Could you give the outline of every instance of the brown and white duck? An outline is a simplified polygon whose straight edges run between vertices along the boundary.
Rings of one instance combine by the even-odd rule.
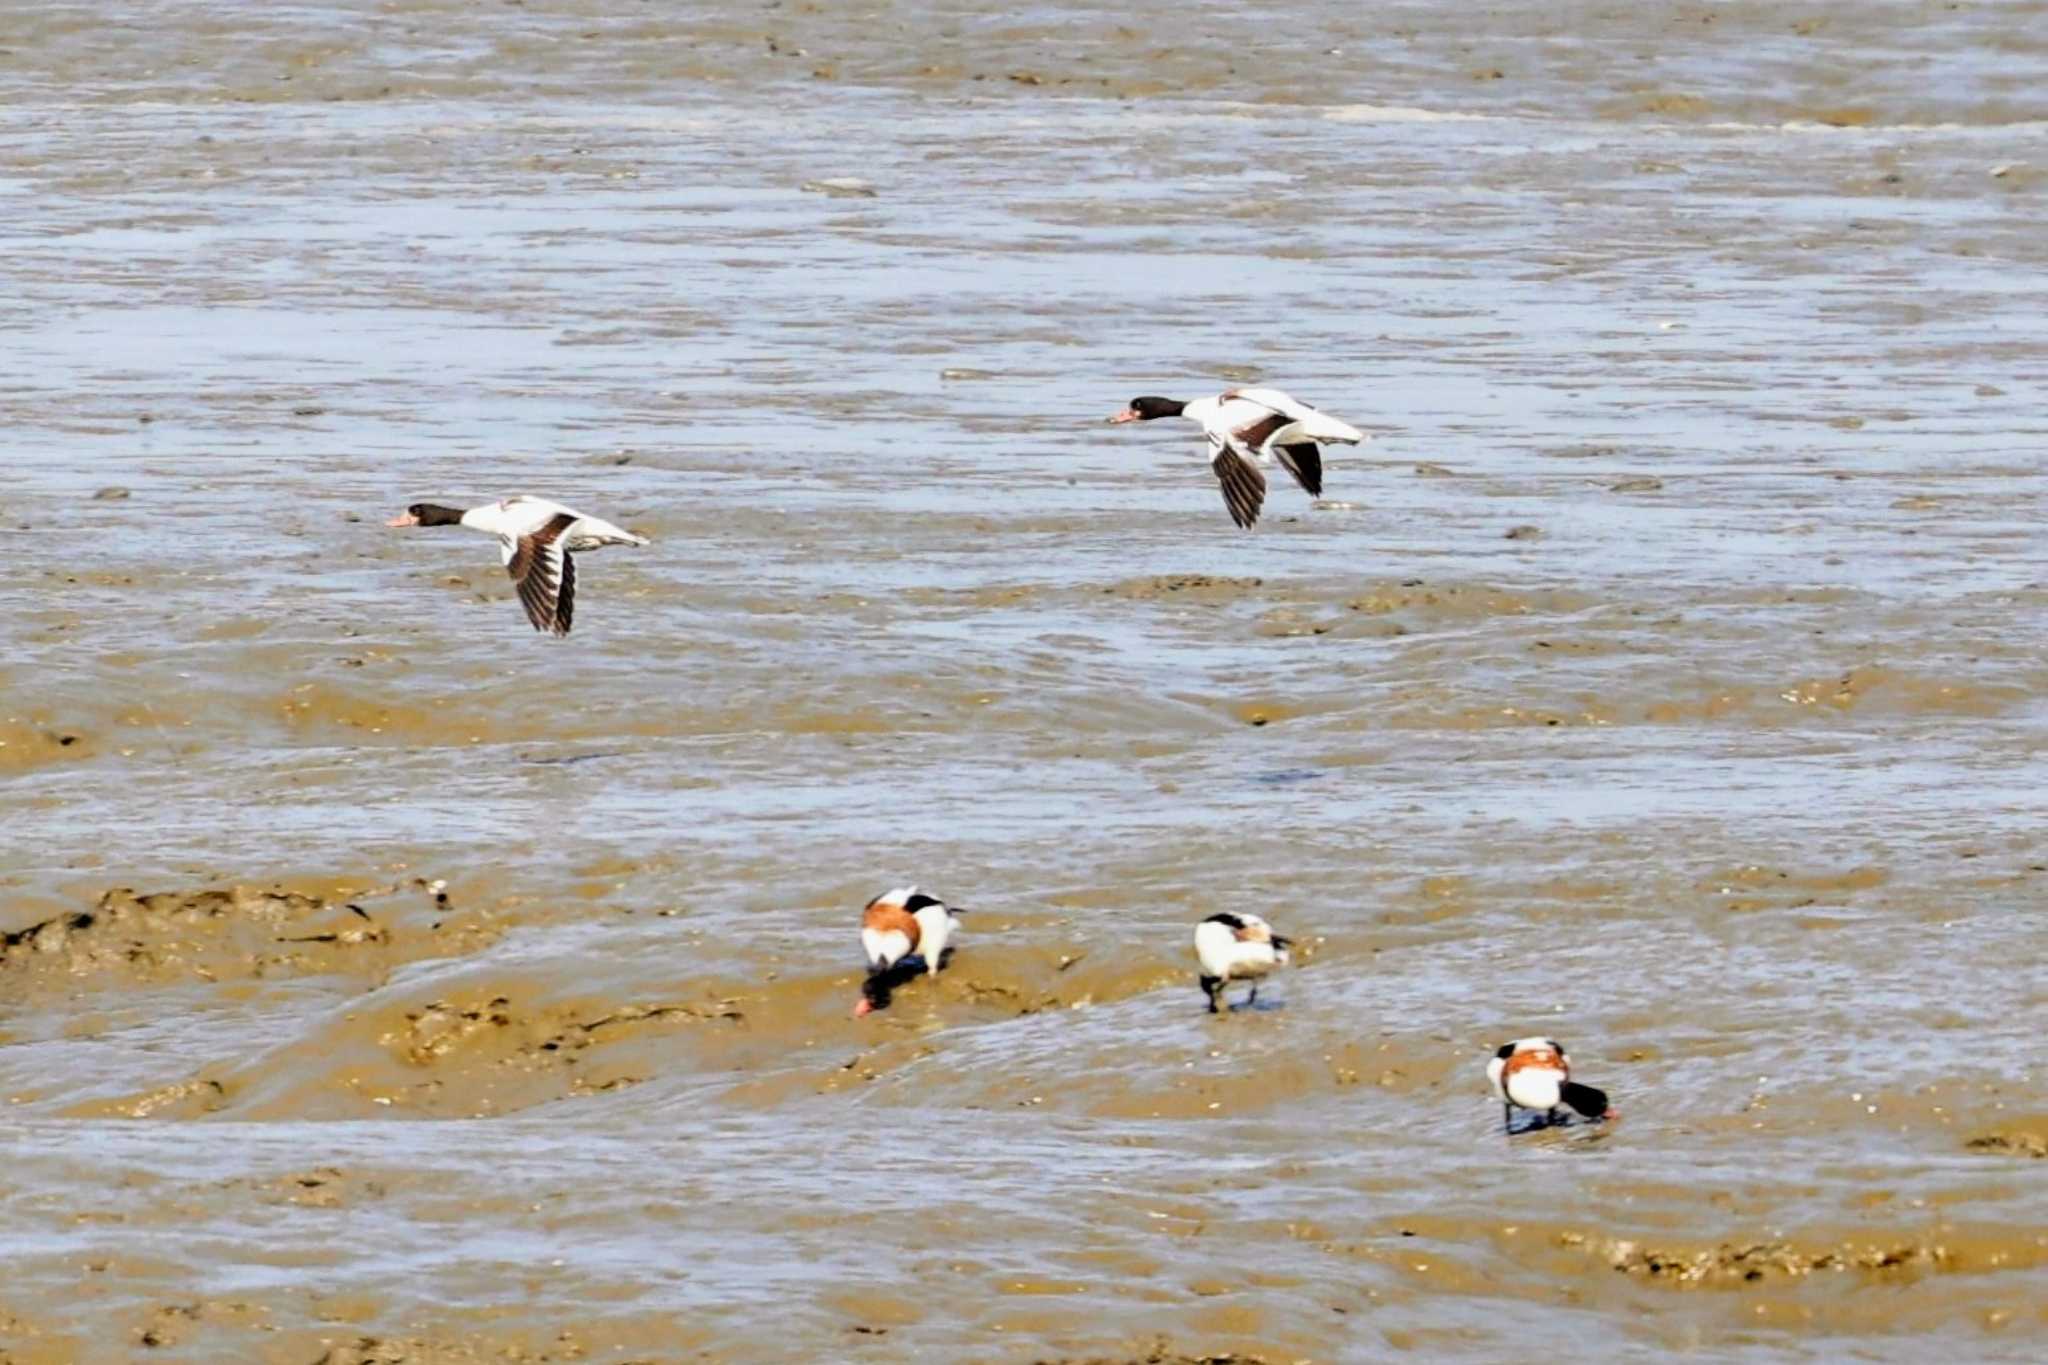
[[[1250,980],[1253,986],[1245,1004],[1255,1005],[1259,980],[1290,961],[1291,939],[1275,934],[1269,924],[1259,915],[1248,912],[1220,912],[1209,916],[1196,927],[1194,944],[1200,968],[1199,983],[1207,996],[1209,1013],[1222,1013],[1224,993],[1233,980]]]
[[[912,885],[887,891],[867,903],[862,915],[861,942],[868,973],[852,1015],[857,1018],[888,1005],[893,988],[918,975],[935,975],[945,963],[958,921],[958,911]]]
[[[1547,1037],[1527,1037],[1502,1045],[1488,1062],[1487,1077],[1495,1095],[1503,1104],[1504,1128],[1513,1133],[1515,1110],[1530,1111],[1538,1117],[1529,1127],[1543,1127],[1563,1121],[1559,1111],[1567,1107],[1586,1119],[1596,1121],[1615,1117],[1604,1091],[1570,1080],[1570,1064],[1562,1045]]]
[[[586,552],[613,545],[645,546],[649,540],[596,517],[587,516],[547,499],[518,495],[465,510],[418,502],[386,523],[393,527],[460,525],[498,537],[502,559],[517,589],[520,600],[535,629],[561,637],[570,633],[575,603],[576,567],[571,552]]]
[[[1238,527],[1249,528],[1258,520],[1266,493],[1266,481],[1259,468],[1278,461],[1312,497],[1321,497],[1323,484],[1322,443],[1356,444],[1369,439],[1364,432],[1275,388],[1254,387],[1230,390],[1218,395],[1184,402],[1156,396],[1141,396],[1107,420],[1116,424],[1178,416],[1198,423],[1209,441],[1212,469],[1218,477],[1228,512]]]

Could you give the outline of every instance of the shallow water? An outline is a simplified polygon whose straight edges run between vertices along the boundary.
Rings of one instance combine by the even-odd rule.
[[[14,1361],[894,1360],[1496,1360],[1537,1340],[1600,1357],[2036,1360],[2048,1325],[2042,1033],[2044,557],[2042,6],[1556,6],[1540,16],[1308,5],[1250,30],[1231,10],[958,5],[672,17],[574,3],[478,6],[37,8],[0,37],[0,349],[15,572],[1,579],[0,1093],[9,1103],[0,1348]],[[1327,506],[1276,482],[1257,532],[1235,533],[1186,432],[1100,425],[1134,392],[1194,393],[1274,381],[1376,434],[1331,458]],[[552,494],[654,537],[586,560],[575,636],[533,636],[485,542],[382,527],[407,501]],[[853,917],[867,896],[912,878],[970,908],[952,968],[856,1024]],[[1505,1142],[1482,1073],[1493,1044],[1554,1032],[1622,1118]],[[1223,906],[1260,908],[1303,949],[1254,1010],[1204,1017],[1187,940],[1193,920]]]

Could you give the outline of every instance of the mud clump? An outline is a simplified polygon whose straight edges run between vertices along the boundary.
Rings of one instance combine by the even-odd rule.
[[[1169,599],[1215,603],[1237,601],[1252,595],[1263,586],[1263,579],[1222,577],[1200,574],[1156,575],[1124,581],[1102,589],[1102,594],[1130,600],[1156,600]]]
[[[513,1051],[574,1055],[593,1046],[612,1029],[621,1033],[636,1025],[664,1026],[703,1020],[741,1021],[745,1016],[729,1002],[694,1005],[619,1006],[591,1019],[542,1015],[532,1019],[516,1018],[509,998],[497,996],[480,1006],[464,1007],[437,1002],[408,1015],[406,1032],[393,1040],[409,1063],[420,1066],[432,1065],[475,1044],[495,1031],[517,1027],[528,1036]]]
[[[1971,1151],[2038,1159],[2048,1158],[2048,1120],[2041,1120],[2038,1126],[1997,1130],[1979,1135],[1968,1140],[1964,1146]]]
[[[275,1348],[260,1357],[283,1365],[551,1365],[579,1361],[661,1362],[728,1358],[705,1350],[706,1334],[668,1313],[625,1316],[603,1315],[568,1324],[553,1322],[516,1326],[504,1324],[498,1314],[469,1313],[459,1322],[425,1327],[432,1335],[383,1335],[339,1326],[341,1319],[315,1334],[300,1330],[272,1340]]]
[[[0,776],[32,770],[55,762],[80,759],[90,755],[92,747],[81,734],[58,726],[11,717],[0,720]]]
[[[2011,689],[1906,675],[1879,665],[1851,669],[1837,677],[1811,678],[1794,683],[1778,692],[1779,699],[1794,706],[1843,712],[1874,709],[1890,714],[1918,714],[1991,716],[2023,702],[2023,695]]]
[[[1483,584],[1449,584],[1435,587],[1416,579],[1385,585],[1344,603],[1350,611],[1373,616],[1409,616],[1418,624],[1476,621],[1498,617],[1579,611],[1592,604],[1590,598],[1559,591],[1516,592]]]
[[[165,1305],[154,1310],[143,1324],[135,1329],[134,1340],[139,1347],[157,1349],[187,1345],[189,1337],[198,1329],[205,1327],[247,1328],[263,1324],[268,1319],[268,1310],[257,1305],[240,1302],[199,1301],[199,1302]]]
[[[1253,727],[1264,727],[1270,724],[1295,718],[1305,713],[1305,708],[1273,699],[1255,699],[1232,703],[1227,710],[1232,718],[1239,723]]]
[[[1270,1365],[1275,1358],[1263,1354],[1232,1351],[1211,1352],[1202,1350],[1188,1351],[1177,1348],[1162,1339],[1148,1346],[1135,1348],[1128,1354],[1077,1356],[1055,1356],[1033,1357],[1033,1365]]]
[[[510,1112],[565,1098],[621,1089],[642,1083],[659,1069],[659,1059],[676,1033],[710,1023],[743,1024],[746,1017],[733,1000],[641,1005],[595,1003],[530,1006],[500,994],[469,1002],[439,1000],[411,1010],[377,1039],[405,1073],[354,1087],[371,1093],[372,1102],[434,1116]]]
[[[1634,1241],[1594,1239],[1574,1232],[1559,1235],[1562,1245],[1594,1247],[1616,1271],[1670,1284],[1720,1287],[1799,1278],[1823,1271],[1926,1272],[1955,1269],[1958,1261],[1946,1246],[1909,1242],[1890,1245],[1843,1246],[1808,1252],[1785,1242],[1762,1242],[1743,1245],[1723,1244],[1709,1248],[1676,1249],[1645,1246]]]
[[[142,893],[123,887],[106,891],[91,910],[67,912],[0,935],[0,971],[19,974],[29,983],[53,984],[113,973],[129,980],[156,983],[190,979],[213,981],[339,973],[377,974],[404,960],[469,951],[494,935],[474,919],[437,917],[424,926],[407,929],[396,918],[375,916],[354,902],[287,890],[236,885],[222,889]]]
[[[218,1112],[228,1106],[229,1093],[225,1085],[212,1078],[202,1077],[162,1086],[144,1093],[110,1100],[95,1100],[72,1106],[63,1112],[66,1118],[152,1118],[162,1120],[191,1120]]]
[[[528,1360],[542,1361],[550,1358],[545,1355],[528,1355],[522,1350],[501,1351],[482,1344],[436,1343],[417,1339],[405,1340],[360,1337],[353,1341],[332,1346],[311,1361],[309,1365],[482,1365],[486,1363]]]
[[[387,1191],[378,1181],[352,1181],[345,1172],[335,1167],[319,1167],[269,1182],[273,1203],[312,1208],[342,1208],[362,1197],[380,1197]]]
[[[1776,908],[1801,908],[1884,887],[1891,879],[1887,869],[1870,864],[1838,871],[1802,872],[1751,864],[1714,870],[1694,883],[1698,893],[1719,898],[1722,910],[1738,912]]]

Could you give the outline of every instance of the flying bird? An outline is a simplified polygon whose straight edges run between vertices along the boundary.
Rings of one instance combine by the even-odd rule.
[[[1185,402],[1157,396],[1140,396],[1107,420],[1114,424],[1181,416],[1200,425],[1209,443],[1212,469],[1219,480],[1227,510],[1238,527],[1249,528],[1258,520],[1266,493],[1266,481],[1259,467],[1279,463],[1313,497],[1321,497],[1323,484],[1322,443],[1356,444],[1369,439],[1363,432],[1274,388],[1254,388],[1228,390],[1219,395]]]
[[[518,495],[465,510],[418,502],[386,523],[393,528],[459,525],[498,537],[502,558],[533,628],[560,637],[571,632],[578,574],[572,552],[586,552],[613,545],[645,546],[649,540],[601,519],[587,516],[548,499]]]

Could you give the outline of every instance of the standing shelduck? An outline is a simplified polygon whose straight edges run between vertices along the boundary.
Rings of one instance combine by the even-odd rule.
[[[1320,443],[1356,444],[1369,439],[1363,432],[1274,388],[1244,388],[1186,402],[1155,396],[1140,396],[1107,420],[1116,424],[1180,416],[1199,424],[1210,444],[1212,468],[1219,480],[1227,509],[1236,525],[1249,529],[1258,519],[1267,489],[1260,467],[1279,462],[1312,497],[1321,497],[1323,472]]]
[[[1558,1109],[1568,1107],[1590,1121],[1613,1116],[1605,1092],[1570,1080],[1570,1064],[1562,1045],[1546,1037],[1526,1037],[1501,1046],[1487,1064],[1487,1076],[1495,1097],[1503,1102],[1504,1128],[1512,1133],[1514,1111],[1520,1109],[1540,1115],[1533,1127],[1543,1127],[1559,1121]]]
[[[645,546],[649,540],[601,519],[586,516],[560,504],[536,497],[520,495],[465,510],[418,502],[386,524],[393,527],[459,525],[494,535],[499,539],[503,561],[516,587],[521,603],[535,629],[564,637],[570,632],[575,602],[576,568],[571,552],[586,552],[613,545]]]
[[[893,987],[921,973],[934,976],[944,964],[952,938],[958,926],[957,910],[911,886],[893,889],[871,900],[862,911],[861,943],[868,973],[852,1015],[857,1018],[887,1006]]]
[[[1213,914],[1196,926],[1194,943],[1201,970],[1200,985],[1207,996],[1209,1013],[1221,1013],[1224,993],[1231,980],[1250,980],[1253,984],[1246,1005],[1255,1003],[1259,980],[1290,961],[1290,939],[1274,934],[1269,924],[1260,916],[1246,912],[1226,913]]]

